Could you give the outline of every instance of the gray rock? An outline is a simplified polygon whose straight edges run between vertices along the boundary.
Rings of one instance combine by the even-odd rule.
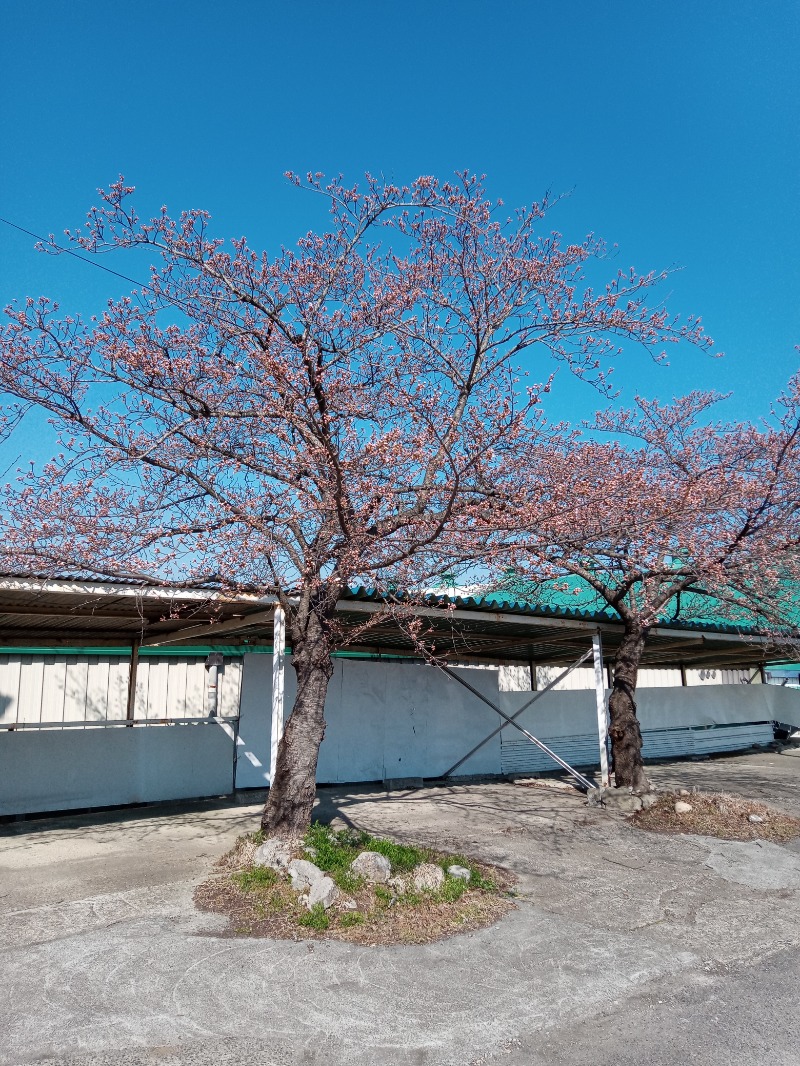
[[[602,806],[604,794],[606,790],[601,787],[596,788],[587,789],[586,797],[588,806],[597,807]]]
[[[755,824],[760,824],[764,823],[765,819],[764,817],[756,814],[751,814],[747,817],[749,822]]]
[[[440,890],[444,882],[444,873],[441,867],[435,864],[429,863],[422,863],[413,870],[413,882],[414,886],[417,891],[429,891],[434,892]]]
[[[646,793],[641,796],[642,804],[642,809],[648,809],[654,805],[657,801],[657,793]]]
[[[266,841],[258,847],[253,856],[254,865],[267,867],[280,872],[285,872],[292,859],[292,848],[288,842],[275,838]]]
[[[354,911],[358,909],[358,904],[351,898],[347,897],[342,899],[341,898],[339,905],[342,910],[347,911]]]
[[[327,876],[322,876],[311,885],[311,887],[306,904],[310,910],[317,904],[322,904],[326,910],[334,903],[339,894],[339,890],[331,878]]]
[[[388,879],[387,886],[392,889],[396,896],[405,895],[408,890],[407,882],[404,878],[397,876],[393,876]]]
[[[289,862],[288,871],[291,882],[292,888],[298,891],[312,888],[318,881],[324,877],[323,872],[314,864],[309,861],[301,859],[296,859]]]
[[[469,869],[459,865],[452,865],[447,868],[447,873],[449,876],[469,882],[471,878],[471,872]]]
[[[692,805],[684,801],[675,801],[674,808],[676,814],[682,814],[691,812],[693,809]]]
[[[358,855],[351,865],[352,872],[372,883],[386,883],[391,875],[391,864],[385,856],[375,852],[365,851]]]
[[[634,813],[642,809],[643,805],[641,796],[636,795],[626,789],[607,789],[604,794],[603,799],[603,803],[607,809],[612,809],[621,813]]]

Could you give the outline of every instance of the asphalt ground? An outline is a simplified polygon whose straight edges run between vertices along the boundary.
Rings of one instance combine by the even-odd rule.
[[[11,823],[0,835],[0,1063],[145,1064],[168,1066],[293,1063],[414,1064],[588,1064],[800,1064],[796,1027],[799,957],[800,846],[653,835],[634,829],[626,819],[587,807],[580,794],[505,783],[483,783],[387,794],[364,787],[320,790],[319,817],[473,855],[509,867],[519,878],[518,908],[493,927],[428,946],[389,948],[221,937],[221,919],[194,911],[191,891],[240,833],[257,827],[260,797]],[[657,784],[738,792],[800,814],[800,757],[762,754],[651,767]]]

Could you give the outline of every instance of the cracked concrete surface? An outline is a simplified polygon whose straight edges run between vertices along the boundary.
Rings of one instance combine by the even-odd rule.
[[[436,1064],[555,1062],[568,1043],[575,1062],[660,1062],[674,1041],[676,1062],[687,1062],[684,1030],[673,1026],[681,1010],[697,1028],[705,1025],[698,1003],[714,1004],[724,985],[728,1004],[747,999],[748,1009],[729,1011],[728,1026],[743,1024],[761,984],[777,989],[763,1006],[767,1016],[797,968],[798,925],[790,917],[800,901],[800,847],[659,836],[634,830],[626,820],[587,808],[579,795],[494,782],[389,794],[364,788],[320,790],[319,817],[458,850],[505,865],[519,876],[519,907],[491,929],[422,947],[372,948],[351,945],[222,938],[220,919],[194,911],[191,890],[239,833],[257,825],[258,804],[219,802],[7,825],[0,839],[1,1064],[68,1063],[77,1066],[273,1063]],[[743,781],[740,791],[797,811],[800,760],[764,755],[651,768],[655,778],[733,791],[733,780]],[[626,1027],[648,1056],[618,1047],[614,1034]],[[769,1061],[784,1062],[777,1044]]]

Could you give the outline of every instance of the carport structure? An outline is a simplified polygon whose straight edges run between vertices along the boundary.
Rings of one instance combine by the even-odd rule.
[[[621,623],[605,613],[500,601],[496,597],[427,595],[417,602],[400,600],[390,605],[374,589],[351,588],[337,605],[337,622],[342,634],[341,657],[425,663],[407,625],[410,617],[425,621],[426,643],[439,668],[495,712],[500,720],[492,732],[487,720],[487,738],[450,765],[444,776],[453,774],[472,754],[508,726],[515,728],[575,777],[583,788],[590,782],[515,720],[570,672],[591,660],[593,666],[601,781],[608,782],[606,688],[611,664],[623,633]],[[216,672],[220,654],[230,647],[272,653],[272,715],[270,769],[272,775],[284,718],[285,620],[275,597],[251,594],[227,595],[217,587],[187,588],[130,582],[8,575],[0,580],[0,646],[44,653],[80,649],[110,649],[129,658],[125,724],[137,724],[134,705],[140,656],[183,649],[208,656],[207,718],[216,717]],[[650,630],[642,667],[679,668],[684,682],[686,669],[745,668],[757,672],[781,651],[763,637],[721,625],[672,622]],[[529,668],[532,694],[523,707],[509,714],[452,666],[514,664]],[[543,664],[562,668],[556,678],[536,692],[536,667]],[[184,721],[169,716],[162,721]]]

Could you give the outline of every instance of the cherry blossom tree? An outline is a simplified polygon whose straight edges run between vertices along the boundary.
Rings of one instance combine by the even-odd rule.
[[[725,623],[788,645],[796,643],[800,615],[798,593],[800,574],[800,379],[796,378],[774,407],[771,420],[758,425],[708,421],[718,397],[698,392],[667,405],[638,398],[633,409],[599,415],[595,430],[613,435],[611,440],[565,438],[557,449],[551,439],[545,453],[535,443],[529,451],[529,514],[508,535],[518,543],[519,527],[527,526],[525,550],[512,553],[518,564],[540,575],[535,583],[512,579],[516,590],[545,602],[555,588],[561,601],[572,594],[576,607],[610,611],[623,622],[623,636],[615,657],[609,711],[616,786],[645,790],[649,787],[641,756],[642,741],[635,700],[638,671],[649,632],[658,622],[699,620]]]
[[[632,341],[657,357],[665,341],[708,344],[696,319],[681,324],[645,301],[663,275],[616,272],[599,293],[582,281],[589,262],[604,259],[605,247],[593,237],[571,245],[543,227],[548,201],[510,214],[487,198],[480,180],[465,173],[447,184],[425,176],[405,188],[367,178],[361,189],[311,176],[292,180],[328,201],[330,224],[273,256],[256,252],[242,238],[227,245],[210,235],[208,214],[198,211],[140,221],[123,180],[110,187],[82,230],[67,235],[77,248],[92,254],[146,249],[154,257],[148,283],[88,321],[62,315],[46,298],[8,307],[0,370],[8,433],[31,406],[44,411],[58,434],[59,451],[43,469],[24,473],[7,488],[3,554],[8,567],[142,578],[149,581],[212,582],[229,591],[244,588],[274,594],[286,612],[298,693],[282,741],[262,825],[272,834],[295,835],[310,822],[332,654],[344,639],[336,624],[336,602],[351,582],[384,589],[419,589],[430,574],[478,559],[488,549],[485,500],[513,497],[520,487],[516,458],[522,441],[536,435],[538,389],[525,386],[520,366],[528,351],[541,354],[542,379],[554,360],[600,385],[621,344]]]

